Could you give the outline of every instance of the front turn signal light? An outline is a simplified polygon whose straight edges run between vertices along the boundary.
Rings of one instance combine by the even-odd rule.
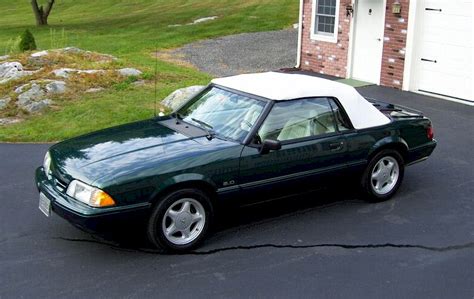
[[[111,206],[115,205],[115,202],[112,197],[105,192],[101,190],[96,190],[93,195],[90,201],[90,205],[97,207],[104,207]]]

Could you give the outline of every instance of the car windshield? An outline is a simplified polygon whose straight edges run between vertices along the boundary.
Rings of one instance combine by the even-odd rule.
[[[212,87],[206,92],[186,105],[178,111],[178,116],[184,120],[184,121],[214,132],[218,136],[228,139],[232,139],[241,142],[253,127],[257,119],[262,112],[265,105],[264,101],[255,99],[231,92],[216,87]]]

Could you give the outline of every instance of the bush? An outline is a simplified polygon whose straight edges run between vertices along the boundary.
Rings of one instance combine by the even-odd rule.
[[[27,51],[35,50],[37,49],[35,41],[35,39],[32,33],[27,29],[21,36],[21,41],[20,39],[19,47],[20,51],[24,52]]]

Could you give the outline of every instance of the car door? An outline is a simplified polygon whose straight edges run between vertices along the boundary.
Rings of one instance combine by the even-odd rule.
[[[295,193],[301,193],[316,187],[319,180],[326,175],[335,173],[345,167],[346,144],[344,135],[339,132],[329,98],[323,97],[319,98],[310,98],[276,102],[261,125],[251,143],[243,148],[240,160],[240,169],[239,182],[243,195],[242,200],[249,203],[268,199],[275,196],[279,197]],[[260,153],[261,143],[265,140],[278,140],[281,144],[281,149],[269,152],[265,154]]]

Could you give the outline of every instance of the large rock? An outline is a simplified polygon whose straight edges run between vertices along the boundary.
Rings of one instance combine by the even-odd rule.
[[[76,73],[82,74],[84,73],[86,74],[90,74],[103,73],[107,72],[104,70],[80,70]]]
[[[98,87],[94,88],[90,88],[85,91],[87,93],[95,93],[103,91],[105,89],[102,87]]]
[[[74,73],[80,74],[84,74],[82,73],[88,74],[105,73],[105,70],[81,70],[69,68],[61,68],[59,69],[53,70],[52,72],[55,76],[63,78],[68,78],[70,74],[76,74]]]
[[[32,57],[40,57],[49,55],[49,52],[45,50],[46,51],[42,51],[36,52],[30,55]]]
[[[70,68],[62,68],[54,70],[51,72],[57,77],[68,78],[71,73],[74,73],[78,71],[78,70]]]
[[[52,101],[49,99],[45,99],[39,101],[28,103],[30,104],[26,105],[23,107],[22,108],[30,113],[34,113],[43,110],[48,107],[52,104]]]
[[[144,80],[138,80],[134,82],[133,81],[132,85],[137,86],[142,86],[146,84],[146,81]]]
[[[6,107],[11,100],[11,98],[7,96],[8,97],[1,98],[0,101],[0,110],[5,109],[3,108],[7,108]]]
[[[123,76],[138,76],[142,74],[143,73],[139,70],[132,68],[123,68],[118,70],[118,72]]]
[[[3,83],[13,79],[21,76],[21,74],[23,71],[23,67],[21,63],[17,62],[6,62],[1,64],[0,65],[0,82]]]
[[[59,49],[59,51],[61,51],[65,53],[71,53],[76,54],[80,53],[85,52],[85,51],[79,48],[75,47],[65,47],[67,48]]]
[[[25,92],[21,93],[18,97],[18,103],[17,103],[19,107],[23,108],[31,104],[32,102],[41,100],[45,95],[45,93],[41,88],[40,84],[33,83],[30,88],[30,89]]]
[[[173,110],[175,110],[183,104],[188,100],[201,91],[205,88],[205,86],[197,85],[196,86],[192,86],[176,90],[166,97],[161,103],[165,106]]]
[[[8,118],[0,118],[0,125],[7,125],[17,123],[22,121],[22,119],[18,118],[14,118],[10,117]]]
[[[66,87],[66,83],[63,81],[54,81],[46,85],[46,91],[49,93],[56,94],[60,94],[66,92],[67,88]]]
[[[11,57],[8,55],[2,55],[4,56],[0,56],[0,61],[9,59]]]
[[[27,84],[23,84],[15,88],[14,92],[18,94],[23,92],[26,87],[30,85],[28,82]]]
[[[28,65],[34,67],[41,67],[53,65],[55,63],[50,59],[48,58],[49,52],[47,51],[39,51],[41,52],[36,52],[32,54],[28,58]]]
[[[32,71],[25,71],[23,68],[22,64],[18,62],[5,62],[0,64],[0,84],[6,83],[6,82],[30,75],[36,72]]]

